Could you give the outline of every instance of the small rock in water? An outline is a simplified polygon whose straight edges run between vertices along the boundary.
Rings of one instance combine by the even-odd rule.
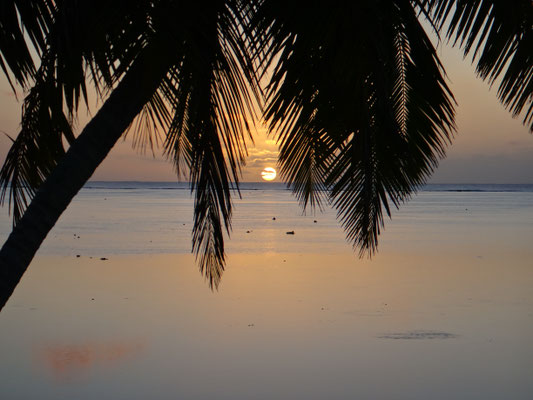
[[[317,223],[317,220],[312,221],[315,223]]]
[[[101,256],[100,260],[108,260],[108,258],[102,257]]]
[[[247,232],[246,230],[246,233],[250,233],[249,229]]]
[[[78,258],[82,257],[78,254],[78,255],[75,256]]]
[[[293,231],[289,231],[285,233],[288,235],[293,235],[296,233]]]
[[[272,220],[276,220],[276,217],[273,217]]]
[[[458,335],[451,333],[447,332],[433,331],[414,331],[393,333],[385,334],[377,337],[381,339],[412,340],[425,340],[446,339],[450,339],[457,338]]]

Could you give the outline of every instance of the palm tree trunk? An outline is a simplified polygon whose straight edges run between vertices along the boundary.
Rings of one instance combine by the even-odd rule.
[[[39,189],[23,216],[15,227],[0,251],[0,310],[4,307],[41,244],[60,216],[77,193],[92,175],[120,137],[155,91],[168,70],[169,62],[161,53],[156,53],[155,49],[146,49],[137,59],[116,88],[95,116],[86,126],[53,171]]]

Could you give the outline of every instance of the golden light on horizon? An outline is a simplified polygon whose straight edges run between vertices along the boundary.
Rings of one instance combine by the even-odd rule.
[[[271,181],[275,179],[277,175],[275,168],[267,167],[261,172],[261,176],[263,180],[267,181]]]

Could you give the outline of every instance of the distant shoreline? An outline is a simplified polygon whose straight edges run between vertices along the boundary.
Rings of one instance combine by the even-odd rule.
[[[454,192],[458,193],[463,192],[525,192],[523,193],[533,192],[533,184],[453,184],[449,183],[441,184],[430,183],[420,188],[417,192]],[[141,189],[152,190],[190,190],[190,185],[188,182],[164,181],[98,181],[89,181],[85,184],[84,189],[131,190],[137,190]],[[283,182],[239,182],[239,189],[244,191],[249,190],[292,190]]]

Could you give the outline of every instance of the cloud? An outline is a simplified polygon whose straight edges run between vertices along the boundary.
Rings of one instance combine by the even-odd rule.
[[[262,168],[268,166],[272,166],[277,163],[279,151],[275,150],[275,151],[263,148],[259,149],[254,147],[249,150],[249,155],[246,161],[246,168]]]
[[[264,158],[257,158],[249,160],[248,159],[246,164],[248,166],[246,167],[263,166],[267,164],[276,164],[277,162],[277,157],[266,157]]]
[[[272,156],[277,157],[279,151],[276,150],[274,151],[268,149],[264,149],[252,148],[253,149],[249,149],[248,154],[249,152],[249,156]]]

